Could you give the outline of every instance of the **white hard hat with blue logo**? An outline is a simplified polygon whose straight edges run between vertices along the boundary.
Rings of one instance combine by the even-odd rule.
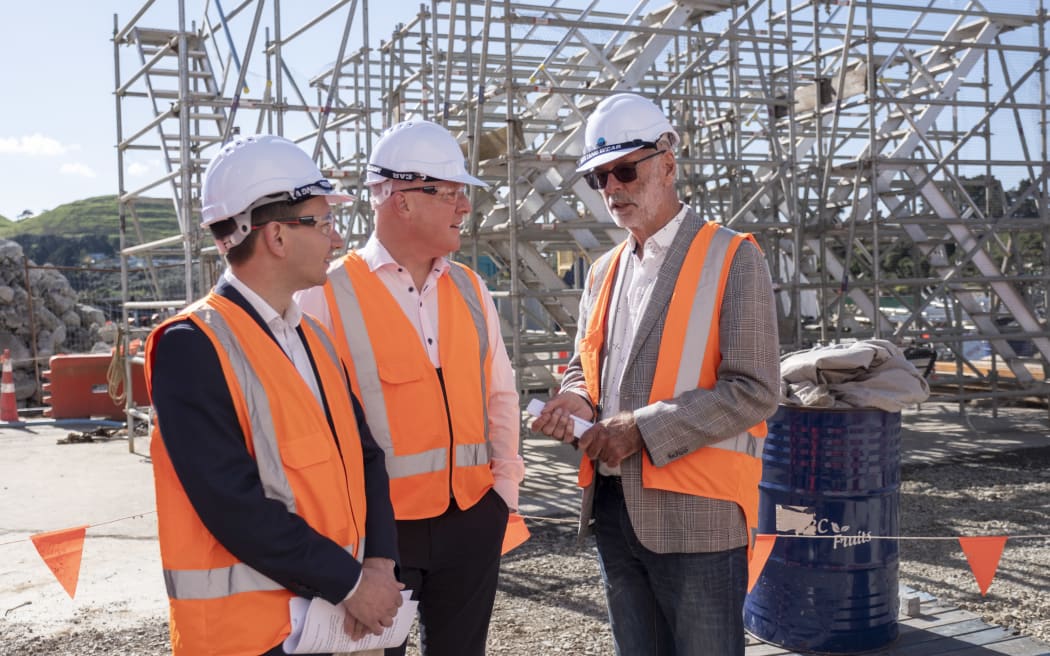
[[[230,235],[214,239],[221,254],[243,242],[251,230],[251,210],[261,205],[282,200],[296,201],[313,196],[323,196],[332,204],[352,201],[355,197],[337,191],[309,155],[293,142],[283,137],[272,135],[239,136],[228,142],[210,162],[205,172],[201,197],[201,228],[230,219],[236,220],[236,228]]]
[[[672,146],[677,145],[678,137],[663,111],[650,100],[634,93],[619,93],[606,98],[599,103],[586,122],[584,153],[578,162],[577,172],[589,171],[641,148],[655,148],[657,140],[665,134],[671,133]]]

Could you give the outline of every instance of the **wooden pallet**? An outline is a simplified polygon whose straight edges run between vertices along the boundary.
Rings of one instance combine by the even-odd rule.
[[[987,624],[975,614],[940,602],[931,596],[901,586],[902,613],[899,619],[899,638],[882,650],[863,652],[867,656],[990,656],[996,654],[1007,654],[1013,656],[1050,656],[1050,646],[1028,637],[1022,636],[1015,630]],[[808,652],[794,652],[779,646],[767,644],[748,634],[745,656],[803,656]],[[918,615],[906,616],[906,598],[916,596],[919,600]]]
[[[958,369],[956,362],[952,361],[941,362],[939,361],[935,363],[933,372],[937,377],[956,377]],[[991,360],[987,358],[979,360],[973,360],[969,363],[984,377],[990,376],[992,371]],[[1015,379],[1014,372],[1001,360],[997,360],[995,371],[1000,379]],[[1046,377],[1041,363],[1024,363],[1025,368],[1030,372],[1035,380],[1042,380]],[[973,369],[964,364],[962,368],[962,376],[975,376]]]

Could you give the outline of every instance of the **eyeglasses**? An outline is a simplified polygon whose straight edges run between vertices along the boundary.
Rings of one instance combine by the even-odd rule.
[[[311,216],[293,217],[282,219],[277,219],[261,224],[252,226],[252,231],[264,228],[269,223],[279,223],[294,226],[299,226],[316,227],[321,234],[327,236],[331,235],[335,227],[333,213],[330,212],[321,217]]]
[[[404,192],[417,191],[434,197],[448,204],[455,204],[461,199],[467,198],[467,190],[465,186],[453,190],[430,185],[424,186],[412,187],[394,190]]]
[[[592,171],[584,174],[584,178],[590,188],[597,190],[603,189],[606,185],[610,174],[623,183],[627,183],[635,181],[638,176],[637,169],[637,165],[666,152],[666,150],[659,150],[653,153],[633,162],[628,162],[619,164],[608,171]]]

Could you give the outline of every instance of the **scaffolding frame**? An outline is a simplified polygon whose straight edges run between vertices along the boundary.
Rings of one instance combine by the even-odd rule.
[[[755,234],[767,256],[777,290],[777,307],[783,351],[856,339],[882,338],[906,347],[927,346],[943,360],[929,370],[936,398],[958,402],[1049,397],[1050,337],[1044,317],[1050,296],[1050,248],[1035,258],[1031,242],[1050,242],[1045,0],[1026,0],[1025,12],[999,13],[977,0],[677,0],[638,0],[615,11],[599,0],[555,0],[544,5],[506,0],[427,0],[372,45],[368,0],[337,0],[322,11],[244,0],[225,14],[220,3],[179,0],[176,28],[145,28],[158,9],[150,0],[123,26],[114,16],[114,51],[122,258],[161,252],[184,258],[186,298],[149,300],[159,307],[179,307],[207,291],[219,264],[197,228],[200,178],[211,155],[237,131],[280,133],[305,146],[328,176],[362,199],[366,154],[385,127],[412,116],[441,122],[459,137],[471,172],[491,183],[489,189],[471,189],[473,207],[459,257],[483,274],[496,298],[520,391],[541,394],[557,385],[559,370],[573,349],[580,290],[587,265],[625,236],[575,170],[585,118],[599,100],[623,89],[643,93],[662,105],[683,138],[678,158],[680,197],[704,218]],[[169,239],[141,244],[134,200],[166,186],[180,218]],[[367,207],[359,200],[338,218],[351,246],[361,245],[373,227]],[[161,161],[162,174],[130,192],[125,185],[142,152]],[[188,24],[187,4],[202,5],[197,20]]]

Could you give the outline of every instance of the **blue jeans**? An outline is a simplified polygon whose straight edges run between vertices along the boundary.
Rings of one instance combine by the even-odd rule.
[[[619,479],[599,476],[594,505],[596,541],[617,656],[744,656],[743,608],[747,576],[746,547],[721,552],[659,554],[645,548],[637,539],[628,516]]]

